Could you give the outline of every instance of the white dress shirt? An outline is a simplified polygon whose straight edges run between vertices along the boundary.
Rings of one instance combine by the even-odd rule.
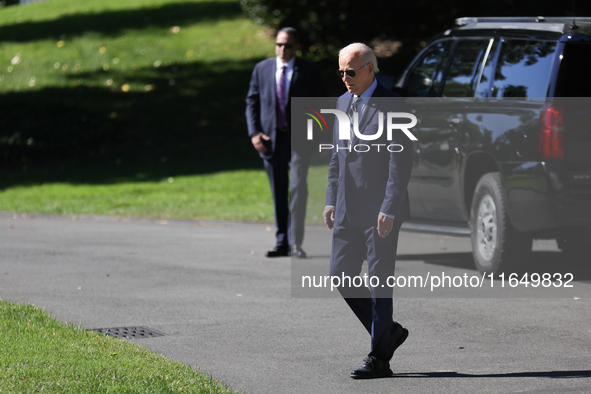
[[[285,64],[287,66],[286,71],[286,90],[285,95],[287,102],[289,99],[289,93],[291,81],[293,74],[294,70],[294,66],[296,57],[294,56],[291,60],[285,63],[278,57],[276,57],[276,61],[277,67],[275,78],[276,78],[276,85],[279,85],[282,72],[282,68]]]

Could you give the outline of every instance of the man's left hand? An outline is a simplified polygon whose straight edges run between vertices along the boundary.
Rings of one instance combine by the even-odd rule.
[[[377,223],[377,227],[378,235],[383,238],[384,238],[391,232],[393,227],[394,219],[390,218],[389,218],[382,213],[380,213],[378,217]]]

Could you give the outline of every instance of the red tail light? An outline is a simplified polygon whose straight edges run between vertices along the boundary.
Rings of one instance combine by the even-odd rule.
[[[565,157],[565,143],[564,134],[563,111],[562,109],[554,106],[549,106],[542,111],[541,120],[541,127],[539,137],[539,152],[540,160],[551,159],[560,159]]]

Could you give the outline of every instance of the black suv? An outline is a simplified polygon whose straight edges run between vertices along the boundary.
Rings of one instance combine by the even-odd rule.
[[[460,26],[435,36],[417,56],[401,77],[394,89],[408,98],[409,106],[420,120],[414,131],[416,138],[413,172],[409,188],[411,203],[411,221],[404,226],[411,229],[471,235],[475,263],[479,271],[493,273],[524,270],[534,239],[556,239],[561,250],[591,261],[591,191],[591,18],[531,18],[461,18],[455,21]]]

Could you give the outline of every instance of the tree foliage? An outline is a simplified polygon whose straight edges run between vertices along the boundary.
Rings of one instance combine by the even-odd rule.
[[[359,0],[241,0],[242,9],[259,24],[273,28],[293,26],[301,32],[304,52],[316,52],[316,59],[326,56],[334,56],[336,50],[352,42],[364,42],[375,48],[378,43],[391,43],[379,57],[388,58],[394,56],[400,60],[405,60],[416,53],[430,37],[437,33],[453,27],[456,18],[467,16],[564,16],[573,14],[573,3],[569,2],[558,3],[553,0],[499,0],[488,2],[478,2],[471,0],[430,0],[398,1],[390,0],[371,2]],[[576,15],[591,14],[591,6],[580,0],[576,0],[574,6]]]
[[[0,1],[0,8],[4,7],[2,6],[16,5],[20,3],[20,0],[4,0]]]

